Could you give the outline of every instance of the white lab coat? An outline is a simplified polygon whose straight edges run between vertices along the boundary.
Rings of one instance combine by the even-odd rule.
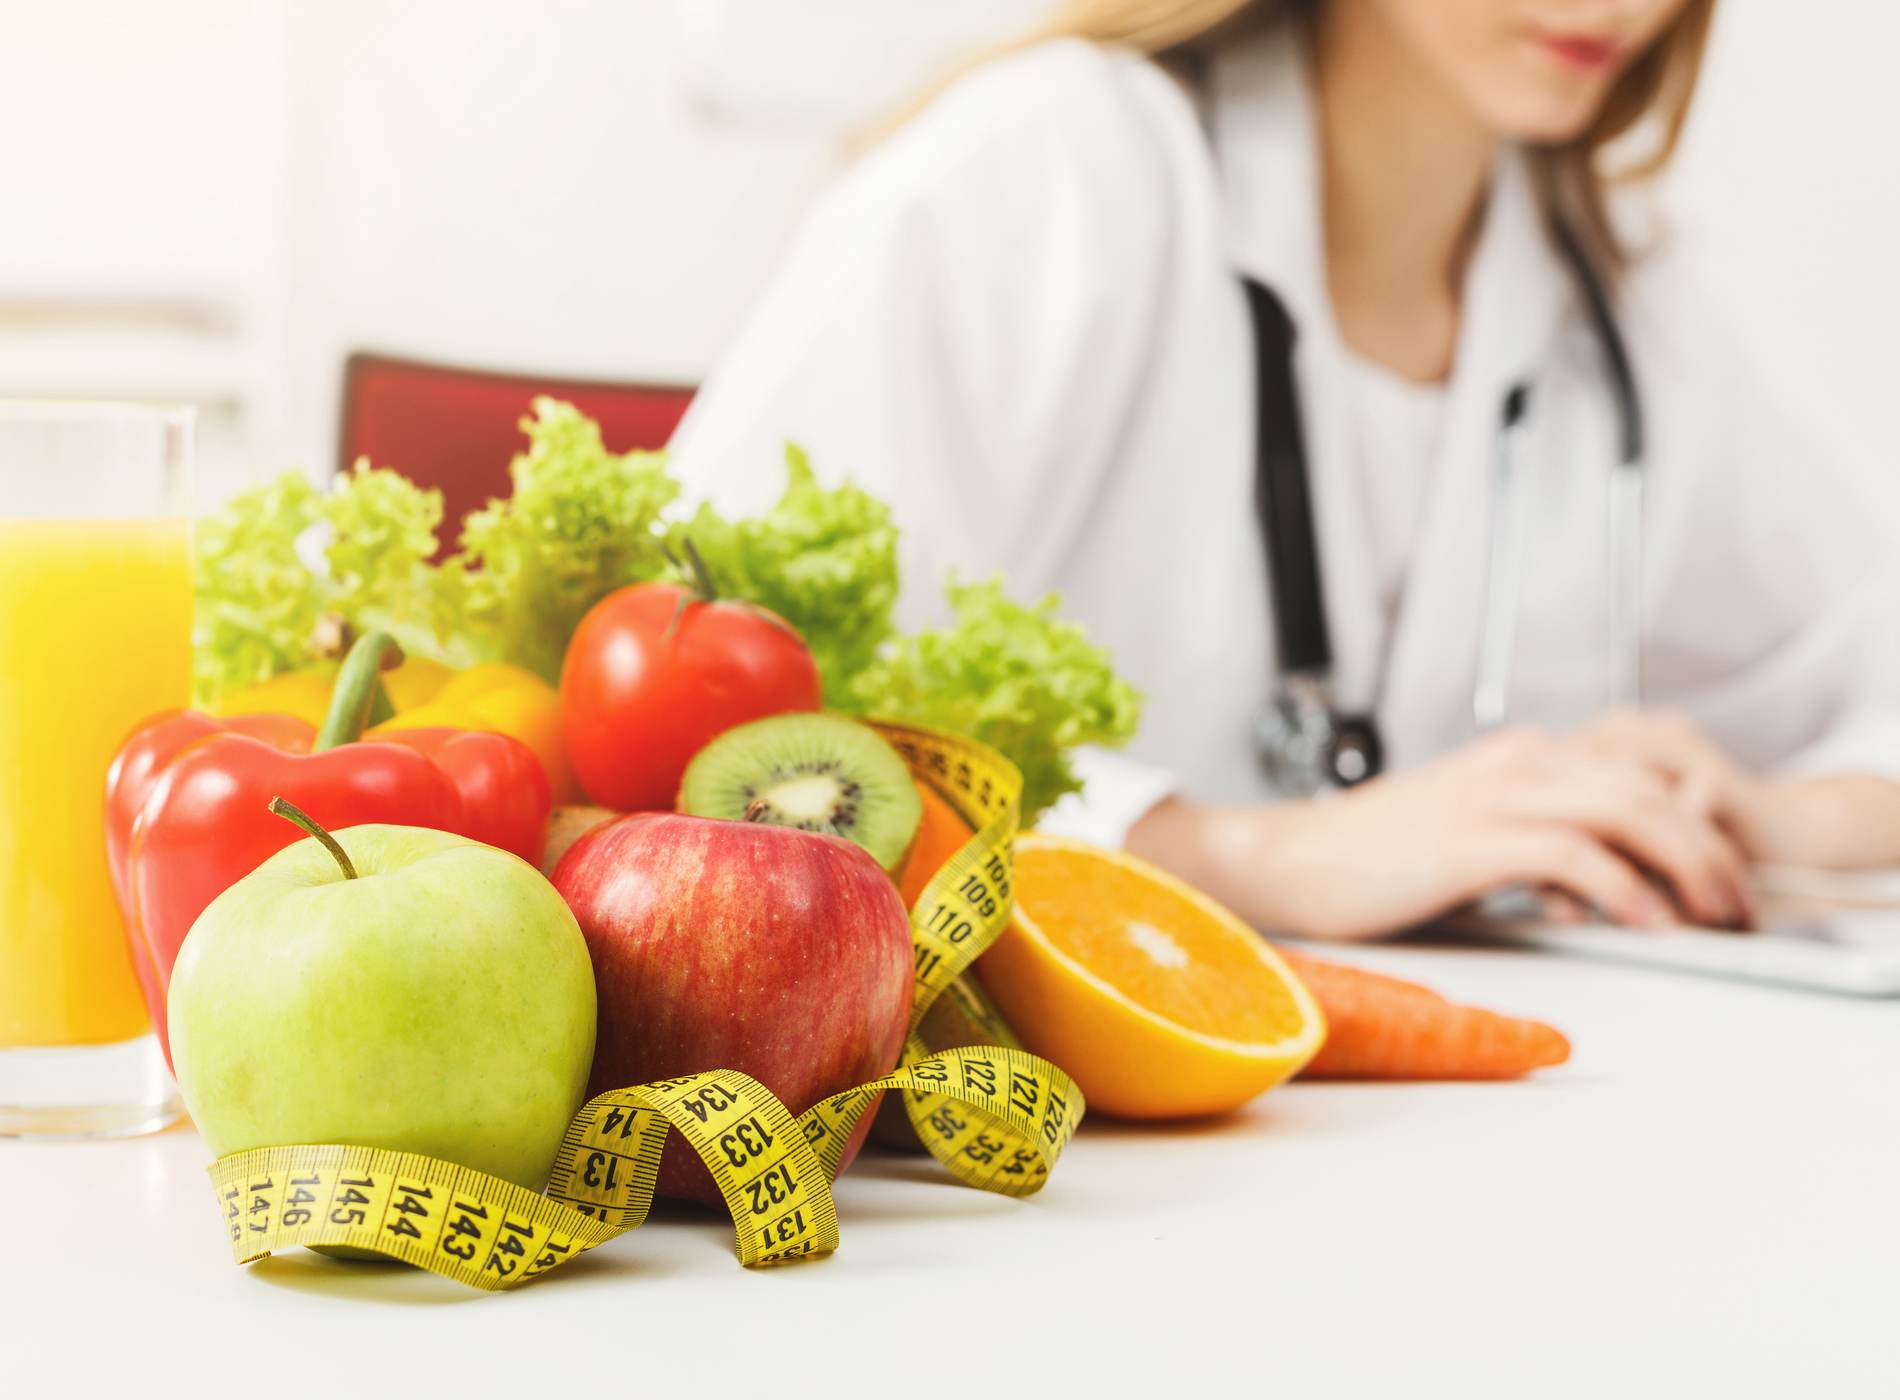
[[[824,475],[852,478],[890,501],[903,528],[904,621],[936,617],[943,575],[1004,573],[1017,597],[1055,590],[1148,698],[1132,762],[1091,762],[1088,794],[1056,823],[1109,842],[1170,787],[1221,800],[1268,797],[1250,742],[1250,719],[1272,685],[1274,653],[1261,543],[1253,511],[1253,348],[1239,272],[1274,287],[1290,309],[1339,702],[1376,711],[1393,767],[1411,765],[1470,740],[1496,429],[1504,392],[1519,379],[1533,384],[1517,497],[1526,532],[1508,710],[1512,720],[1567,727],[1602,707],[1609,679],[1607,495],[1616,421],[1598,349],[1567,269],[1546,241],[1520,156],[1501,158],[1469,279],[1440,449],[1396,618],[1380,606],[1356,484],[1342,354],[1323,281],[1313,113],[1297,45],[1269,32],[1218,53],[1195,94],[1148,61],[1073,40],[1048,43],[979,69],[855,166],[816,213],[754,321],[691,409],[675,441],[677,467],[690,485],[732,510],[761,507],[782,487],[782,442],[800,441]],[[1870,507],[1780,418],[1719,320],[1660,264],[1627,280],[1621,312],[1649,420],[1641,638],[1645,703],[1680,709],[1749,766],[1900,772],[1900,603],[1890,534]]]

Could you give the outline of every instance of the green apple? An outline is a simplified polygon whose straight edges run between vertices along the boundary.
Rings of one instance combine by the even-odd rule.
[[[298,842],[274,855],[215,899],[191,927],[171,977],[168,1015],[177,1078],[193,1120],[217,1155],[264,1146],[315,1143],[364,1145],[423,1153],[534,1188],[541,1187],[587,1082],[595,1039],[596,995],[588,951],[573,914],[545,878],[514,855],[449,833],[404,826],[362,825]],[[332,839],[347,857],[341,860],[322,844]]]

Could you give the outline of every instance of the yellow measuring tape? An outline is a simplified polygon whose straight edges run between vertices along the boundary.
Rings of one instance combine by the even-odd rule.
[[[1061,1069],[1012,1045],[980,1045],[930,1052],[917,1032],[932,1004],[1006,927],[1011,910],[1012,843],[1018,820],[1021,777],[1007,760],[975,741],[903,724],[878,723],[876,727],[920,778],[935,787],[976,833],[930,879],[910,913],[916,964],[909,1042],[897,1070],[794,1114],[763,1085],[736,1070],[714,1070],[603,1093],[584,1104],[566,1131],[544,1194],[425,1155],[359,1146],[307,1145],[255,1149],[219,1158],[209,1169],[238,1263],[296,1244],[373,1251],[486,1290],[513,1287],[643,1223],[653,1198],[661,1154],[669,1132],[679,1132],[709,1169],[734,1220],[738,1260],[753,1267],[829,1253],[839,1242],[832,1187],[846,1143],[883,1090],[898,1090],[914,1128],[930,1152],[965,1184],[1009,1195],[1030,1195],[1042,1186],[1084,1114],[1083,1096]]]

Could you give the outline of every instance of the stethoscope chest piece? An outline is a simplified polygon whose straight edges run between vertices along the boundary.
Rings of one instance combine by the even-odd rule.
[[[1256,711],[1253,737],[1258,758],[1273,790],[1282,797],[1307,798],[1332,789],[1350,787],[1378,775],[1383,767],[1383,750],[1377,727],[1369,716],[1343,714],[1330,703],[1325,680],[1313,675],[1295,675]]]

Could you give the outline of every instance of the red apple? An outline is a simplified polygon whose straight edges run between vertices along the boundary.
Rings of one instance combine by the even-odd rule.
[[[596,827],[571,846],[551,878],[577,917],[592,957],[598,996],[598,1031],[588,1094],[714,1068],[740,1069],[770,1088],[793,1112],[890,1071],[901,1053],[911,1006],[913,957],[908,914],[892,880],[862,848],[845,840],[762,824],[713,820],[668,813],[638,813]],[[668,1143],[658,1179],[660,1195],[722,1203],[707,1168],[676,1138]],[[872,1119],[867,1112],[842,1160],[848,1166]]]

